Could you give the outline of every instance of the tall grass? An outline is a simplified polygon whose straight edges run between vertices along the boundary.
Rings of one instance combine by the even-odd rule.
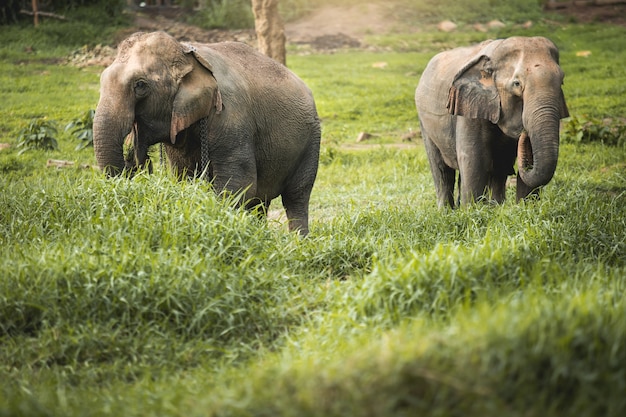
[[[458,211],[436,211],[431,189],[408,195],[414,177],[392,175],[414,158],[417,177],[428,175],[423,148],[401,150],[382,158],[380,151],[342,151],[321,168],[316,207],[327,201],[328,208],[313,209],[312,234],[304,240],[286,232],[280,224],[264,222],[217,199],[203,183],[177,181],[161,173],[113,181],[72,170],[19,182],[4,180],[1,203],[2,355],[6,411],[25,406],[53,410],[55,415],[145,415],[210,414],[339,415],[350,410],[361,413],[371,410],[389,415],[432,408],[448,414],[452,408],[479,415],[486,407],[503,412],[512,409],[556,414],[575,409],[593,415],[624,408],[618,393],[624,344],[621,295],[626,274],[624,232],[626,185],[619,163],[624,155],[596,144],[584,147],[598,159],[578,159],[574,145],[563,149],[563,168],[539,201],[495,207],[481,205]],[[333,201],[335,183],[347,181],[333,173],[344,165],[356,191],[345,191],[353,202]],[[375,187],[359,189],[359,183],[374,183],[380,177],[389,188],[385,194]],[[358,178],[345,161],[370,168]],[[602,404],[594,400],[600,391],[607,393]],[[607,191],[595,182],[612,184]],[[162,402],[172,400],[170,412]]]

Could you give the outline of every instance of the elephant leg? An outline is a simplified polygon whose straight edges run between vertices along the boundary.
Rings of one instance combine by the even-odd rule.
[[[478,121],[459,117],[457,123],[456,150],[459,169],[462,180],[460,191],[460,204],[464,206],[476,201],[481,201],[489,198],[488,189],[492,161],[491,158],[491,151],[486,144],[488,137],[488,133],[485,127]]]
[[[308,221],[308,208],[310,195],[305,193],[300,193],[299,195],[295,196],[288,193],[282,193],[282,201],[288,221],[288,227],[290,231],[297,231],[300,235],[305,236],[309,233]]]
[[[432,141],[423,133],[423,139],[427,155],[429,159],[431,171],[435,186],[437,197],[437,202],[439,207],[454,207],[454,195],[455,171],[452,167],[447,166],[440,151]]]
[[[493,160],[493,168],[489,183],[489,187],[491,191],[491,198],[500,204],[505,201],[506,193],[506,181],[509,176],[515,174],[514,166],[517,149],[517,142],[502,135],[493,142],[492,150]]]
[[[463,177],[463,182],[460,191],[460,203],[462,207],[477,201],[482,201],[488,199],[487,191],[489,177],[487,173],[480,164],[470,162],[466,162],[458,161],[461,168],[461,174]]]
[[[246,170],[234,172],[219,166],[222,164],[214,164],[213,169],[213,173],[212,184],[215,191],[218,195],[225,197],[235,197],[237,206],[244,205],[247,210],[251,210],[262,203],[256,196],[257,184],[255,171]]]
[[[317,173],[319,157],[319,147],[316,146],[307,151],[303,157],[302,162],[287,184],[281,195],[282,201],[288,221],[288,226],[290,231],[297,231],[302,236],[306,236],[309,231],[308,221],[309,215],[309,203],[311,194]]]
[[[230,138],[223,137],[209,148],[210,161],[208,171],[215,192],[219,195],[228,197],[235,196],[237,205],[250,209],[257,206],[263,202],[257,196],[257,168],[254,156],[253,140],[249,137],[242,136]],[[233,149],[232,143],[239,143],[239,148]]]
[[[499,176],[493,175],[489,178],[489,182],[488,186],[490,194],[490,199],[496,203],[501,204],[505,201],[506,191],[506,176]]]
[[[486,159],[483,155],[479,156],[470,154],[468,154],[462,151],[458,152],[459,170],[459,174],[463,181],[459,181],[460,188],[459,193],[460,206],[464,206],[470,204],[476,201],[481,201],[488,198],[489,174],[486,167],[487,163]]]
[[[246,202],[245,208],[250,212],[255,213],[260,220],[265,220],[267,217],[267,213],[269,212],[269,208],[271,201],[266,200],[262,200],[258,198],[252,198]]]

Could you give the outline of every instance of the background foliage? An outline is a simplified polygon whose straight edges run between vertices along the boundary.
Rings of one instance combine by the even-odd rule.
[[[397,13],[396,17],[412,22],[433,22],[454,16],[456,21],[466,22],[496,19],[505,20],[535,19],[541,16],[542,1],[512,0],[504,2],[489,0],[476,0],[471,8],[462,2],[425,0],[398,0],[393,2],[391,13]],[[197,14],[192,19],[194,23],[199,23],[206,27],[251,28],[254,24],[249,0],[206,0]],[[87,6],[94,6],[104,11],[110,16],[119,15],[127,4],[126,0],[39,0],[40,10],[62,13]],[[323,5],[340,5],[356,6],[363,3],[357,0],[281,0],[279,5],[283,19],[292,20],[302,16]],[[6,0],[0,7],[0,24],[14,23],[20,20],[27,21],[32,18],[19,14],[19,10],[31,10],[31,0]],[[173,0],[171,4],[191,9],[198,6],[197,1],[187,0]],[[388,1],[372,0],[376,2],[391,5]],[[140,1],[135,1],[135,7]]]

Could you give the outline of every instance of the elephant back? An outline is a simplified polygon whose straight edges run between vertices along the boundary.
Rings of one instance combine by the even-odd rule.
[[[244,101],[248,102],[257,100],[285,102],[293,100],[297,101],[301,97],[313,105],[312,94],[302,80],[282,64],[260,53],[246,44],[238,42],[223,42],[206,45],[195,44],[199,54],[211,65],[213,74],[217,81],[225,101],[238,102]]]

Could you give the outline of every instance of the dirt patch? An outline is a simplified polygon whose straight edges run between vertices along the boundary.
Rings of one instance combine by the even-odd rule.
[[[310,44],[323,49],[334,49],[343,46],[360,46],[366,34],[377,34],[389,32],[397,23],[390,17],[388,8],[380,4],[370,4],[366,3],[350,7],[344,6],[328,6],[321,8],[306,16],[296,21],[288,23],[285,30],[288,41],[297,44]]]
[[[584,5],[571,3],[566,6],[556,10],[554,10],[555,12],[568,17],[574,22],[579,23],[591,23],[595,22],[626,26],[626,2],[617,4],[595,5],[588,4]]]
[[[288,44],[309,44],[313,50],[332,50],[345,47],[356,48],[361,47],[365,35],[375,33],[387,33],[397,24],[390,16],[388,8],[380,4],[372,4],[367,3],[354,6],[325,6],[300,19],[285,25],[285,32]],[[252,45],[256,45],[256,35],[254,30],[206,30],[183,23],[184,15],[167,13],[165,8],[155,9],[145,9],[137,13],[135,17],[133,27],[118,34],[116,41],[119,42],[132,33],[138,31],[147,31],[164,30],[179,40],[206,43],[226,41],[239,41]]]

